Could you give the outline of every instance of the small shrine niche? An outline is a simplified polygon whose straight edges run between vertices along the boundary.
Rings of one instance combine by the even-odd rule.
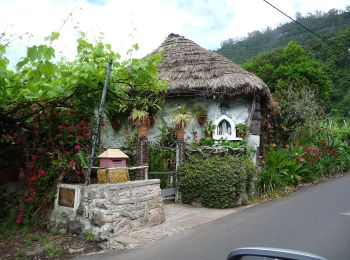
[[[231,118],[226,115],[222,115],[213,123],[216,125],[216,129],[214,132],[213,136],[214,140],[236,140],[241,139],[236,137],[236,133],[235,124]]]

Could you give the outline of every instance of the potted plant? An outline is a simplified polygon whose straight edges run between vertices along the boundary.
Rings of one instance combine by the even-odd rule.
[[[215,123],[214,125],[212,121],[207,121],[209,122],[206,122],[203,128],[204,133],[206,138],[212,138],[213,132],[215,131],[216,127]]]
[[[176,113],[172,115],[172,119],[175,129],[177,138],[179,139],[183,139],[184,137],[185,132],[184,129],[191,120],[191,115],[184,113]]]
[[[141,110],[133,109],[131,114],[129,117],[129,119],[132,125],[136,127],[137,127],[137,131],[138,137],[142,137],[147,135],[149,124],[149,113],[145,111]]]
[[[207,118],[207,114],[205,108],[203,106],[199,105],[195,106],[192,110],[193,114],[196,116],[198,124],[202,126],[206,122]]]
[[[239,123],[235,125],[236,131],[236,136],[239,137],[244,138],[246,133],[247,127],[245,123]]]

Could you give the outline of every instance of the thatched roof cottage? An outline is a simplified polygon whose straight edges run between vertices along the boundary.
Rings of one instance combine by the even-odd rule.
[[[171,126],[171,120],[170,116],[171,112],[181,107],[190,113],[195,106],[202,106],[205,110],[207,117],[207,121],[212,121],[216,126],[213,137],[217,140],[223,139],[228,140],[241,140],[236,136],[235,125],[239,123],[244,123],[249,125],[252,136],[258,136],[260,132],[261,104],[265,104],[272,99],[270,92],[266,84],[259,78],[253,74],[245,70],[222,56],[203,48],[192,41],[176,34],[170,34],[155,52],[161,51],[163,58],[158,67],[160,78],[169,81],[169,89],[163,109],[157,115],[155,119],[155,124],[148,134],[148,139],[152,142],[160,133],[158,129],[164,121]],[[194,118],[185,130],[186,134],[185,140],[191,141],[195,138],[199,138],[203,135],[202,126]],[[122,143],[123,135],[109,135],[103,142],[106,147],[115,147]]]

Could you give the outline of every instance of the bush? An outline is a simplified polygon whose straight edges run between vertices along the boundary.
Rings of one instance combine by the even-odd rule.
[[[283,149],[279,150],[270,149],[266,154],[263,163],[266,165],[263,171],[257,175],[257,189],[261,194],[266,193],[270,193],[281,190],[285,187],[290,186],[294,186],[298,185],[301,179],[300,175],[301,171],[301,165],[298,165],[296,161],[290,158],[288,151]]]
[[[234,207],[237,203],[241,193],[245,191],[251,194],[252,190],[252,182],[256,172],[256,169],[250,158],[246,157],[234,158],[227,156],[221,156],[217,155],[213,156],[205,156],[198,154],[193,154],[178,168],[180,178],[179,187],[182,194],[182,198],[184,203],[201,202],[203,206],[207,207],[222,208]]]

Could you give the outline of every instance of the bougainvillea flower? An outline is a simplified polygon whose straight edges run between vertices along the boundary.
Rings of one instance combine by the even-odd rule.
[[[26,201],[31,204],[34,202],[33,197],[29,197],[29,199],[28,197]]]
[[[45,170],[41,168],[41,169],[38,170],[39,175],[42,176],[46,176],[47,174]]]
[[[78,141],[82,140],[83,137],[81,135],[77,135],[77,137],[76,137]]]
[[[37,155],[32,155],[32,160],[35,161],[39,158],[38,157]]]
[[[88,123],[84,120],[83,120],[79,123],[83,126],[86,126],[87,124]]]
[[[77,149],[79,151],[81,148],[79,144],[74,147],[76,151]]]
[[[67,156],[71,155],[71,152],[67,151],[64,151],[64,155],[69,155]]]
[[[81,170],[76,170],[76,174],[79,175],[81,174]]]
[[[71,167],[75,168],[77,164],[75,161],[71,161],[70,164]]]
[[[63,125],[61,124],[57,126],[58,129],[62,129],[63,127]]]
[[[34,174],[31,178],[31,181],[35,182],[37,179],[37,178]]]
[[[73,126],[69,125],[67,128],[68,132],[72,132],[73,130]]]
[[[25,167],[28,169],[33,169],[34,167],[34,163],[27,163],[29,164],[25,164]]]
[[[90,134],[89,132],[85,134],[85,137],[88,139],[92,138],[91,137],[91,132]]]

